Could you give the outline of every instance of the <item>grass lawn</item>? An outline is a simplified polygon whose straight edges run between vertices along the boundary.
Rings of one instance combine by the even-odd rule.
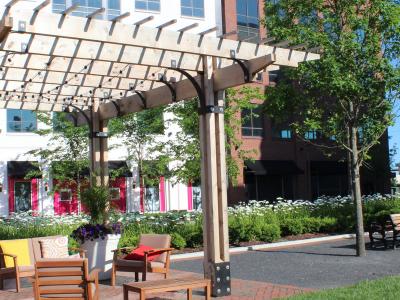
[[[386,277],[378,280],[373,280],[363,281],[353,286],[325,290],[313,293],[304,294],[288,298],[291,300],[315,300],[340,299],[347,300],[351,299],[370,300],[385,300],[400,299],[399,293],[400,287],[400,276],[394,276],[390,277]]]

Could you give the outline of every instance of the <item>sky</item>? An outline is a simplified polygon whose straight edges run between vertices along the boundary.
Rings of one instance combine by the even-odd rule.
[[[398,116],[397,116],[395,120],[395,122],[394,126],[389,127],[389,147],[390,149],[397,148],[397,153],[393,158],[393,165],[397,163],[400,163],[400,117]],[[395,109],[395,114],[398,115],[398,110],[399,109]],[[400,105],[396,105],[399,106],[400,106]]]

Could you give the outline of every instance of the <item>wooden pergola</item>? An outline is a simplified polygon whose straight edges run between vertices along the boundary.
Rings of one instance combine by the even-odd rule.
[[[14,5],[18,1],[14,0],[8,4],[0,24],[0,61],[0,108],[8,108],[38,111],[68,111],[77,126],[88,124],[90,129],[90,156],[92,173],[97,174],[94,180],[97,184],[108,185],[108,157],[107,124],[108,120],[131,113],[195,97],[199,98],[199,109],[202,164],[201,172],[202,202],[204,217],[204,276],[211,279],[213,295],[221,296],[230,294],[230,276],[227,208],[227,188],[225,154],[224,112],[224,90],[250,82],[259,71],[275,70],[281,66],[297,67],[300,62],[319,59],[319,54],[233,40],[210,36],[215,28],[196,34],[189,33],[197,24],[190,25],[177,31],[169,31],[167,27],[176,22],[172,20],[154,28],[145,26],[152,17],[139,20],[133,24],[120,23],[125,14],[108,21],[96,19],[96,15],[102,12],[101,8],[84,18],[69,15],[77,6],[70,7],[60,14],[51,14],[41,11],[50,1],[44,2],[33,10],[23,10]]]

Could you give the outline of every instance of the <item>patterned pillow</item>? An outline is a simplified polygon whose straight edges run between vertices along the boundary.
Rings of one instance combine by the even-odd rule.
[[[68,248],[68,237],[64,236],[60,237],[58,237],[53,239],[49,239],[39,240],[40,246],[41,248],[42,258],[67,258],[69,257]]]

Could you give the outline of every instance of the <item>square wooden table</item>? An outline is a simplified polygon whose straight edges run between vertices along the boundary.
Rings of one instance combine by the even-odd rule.
[[[189,278],[178,278],[174,279],[168,279],[152,281],[136,282],[128,283],[123,285],[124,300],[128,300],[128,292],[135,292],[140,294],[140,300],[144,300],[147,294],[159,293],[163,292],[167,292],[186,289],[187,291],[187,299],[190,300],[192,299],[192,289],[200,288],[204,288],[205,292],[205,299],[209,300],[211,293],[210,288],[210,284],[211,284],[209,279]]]

